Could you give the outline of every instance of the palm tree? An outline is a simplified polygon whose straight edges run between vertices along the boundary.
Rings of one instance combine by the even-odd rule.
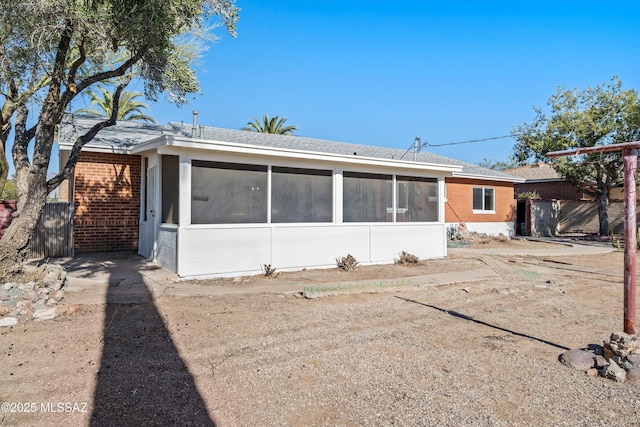
[[[155,119],[150,116],[144,114],[143,111],[149,108],[144,102],[137,101],[136,99],[144,94],[137,92],[129,92],[123,91],[119,100],[118,107],[118,113],[117,120],[138,121],[150,123],[156,123]],[[76,113],[80,113],[95,117],[110,117],[113,109],[113,95],[109,90],[102,86],[98,86],[99,94],[89,90],[87,94],[91,100],[90,107],[77,110]],[[91,108],[97,105],[97,108]]]
[[[267,115],[264,115],[261,124],[254,116],[253,122],[249,122],[242,130],[255,132],[275,134],[286,135],[292,135],[297,129],[297,127],[293,125],[284,127],[284,123],[288,119],[284,118],[280,118],[276,115],[270,119]]]

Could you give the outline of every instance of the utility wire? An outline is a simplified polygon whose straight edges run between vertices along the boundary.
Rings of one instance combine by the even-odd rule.
[[[468,140],[448,143],[438,144],[432,144],[427,141],[423,142],[425,146],[433,147],[437,147],[455,145],[477,142],[481,142],[485,141],[501,139],[514,137],[520,135],[515,135],[512,134],[508,135],[500,136],[478,139]]]
[[[425,147],[439,147],[455,145],[493,140],[495,140],[520,136],[519,134],[511,134],[509,135],[491,137],[479,139],[467,140],[455,142],[440,144],[432,144],[427,141],[422,142],[420,137],[416,137],[414,141],[400,158],[400,160],[403,158],[413,149],[415,154]]]

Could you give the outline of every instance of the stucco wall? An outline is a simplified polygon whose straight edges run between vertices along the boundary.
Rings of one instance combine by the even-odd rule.
[[[445,221],[448,223],[483,223],[514,222],[514,188],[513,183],[496,181],[477,180],[456,178],[446,178],[445,181],[447,189],[447,201],[445,207]],[[485,213],[479,214],[473,212],[473,187],[486,187],[495,189],[495,213]]]
[[[138,246],[138,229],[140,202],[141,156],[106,153],[82,152],[77,163],[73,179],[73,198],[75,206],[74,233],[74,247],[76,252],[136,251]]]

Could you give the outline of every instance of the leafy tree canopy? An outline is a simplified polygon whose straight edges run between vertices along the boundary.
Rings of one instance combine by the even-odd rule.
[[[248,122],[247,126],[241,130],[265,133],[287,135],[292,135],[297,129],[297,127],[293,125],[287,126],[283,126],[287,119],[288,118],[280,118],[277,115],[270,118],[266,115],[264,115],[261,123],[257,118],[253,117],[253,122]]]
[[[587,88],[583,90],[558,88],[557,92],[548,99],[549,112],[545,113],[539,108],[535,108],[536,116],[532,124],[523,123],[514,128],[513,135],[517,142],[514,148],[514,154],[517,162],[538,161],[551,162],[555,170],[563,177],[597,199],[600,224],[600,234],[608,234],[608,222],[607,211],[609,190],[622,181],[622,161],[620,153],[612,152],[563,157],[550,159],[545,154],[552,151],[591,147],[637,140],[640,136],[640,104],[636,90],[622,90],[622,82],[615,75],[610,82]]]
[[[121,94],[131,79],[135,78],[143,85],[145,96],[153,101],[165,92],[171,102],[186,103],[186,94],[198,92],[199,88],[193,64],[198,52],[195,37],[207,32],[214,17],[234,36],[239,11],[232,0],[0,0],[0,187],[4,186],[8,169],[6,150],[9,131],[14,130],[12,157],[16,173],[19,215],[4,235],[0,247],[0,263],[10,257],[16,260],[16,250],[22,254],[43,208],[47,195],[72,173],[81,150],[101,129],[115,124]],[[75,142],[66,165],[54,178],[46,179],[56,128],[74,99],[101,82],[115,82],[112,113]]]
[[[484,167],[494,170],[501,171],[505,171],[509,169],[515,168],[524,164],[525,163],[519,163],[513,156],[509,156],[507,160],[503,161],[499,160],[485,158],[477,165]]]

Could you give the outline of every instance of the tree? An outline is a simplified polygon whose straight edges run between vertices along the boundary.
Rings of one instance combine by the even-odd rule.
[[[604,83],[592,88],[568,90],[559,87],[557,92],[549,98],[547,104],[550,108],[549,115],[543,113],[541,109],[535,107],[536,117],[532,124],[521,123],[512,132],[517,141],[514,150],[516,159],[522,162],[530,160],[551,162],[555,170],[565,179],[595,198],[598,206],[599,228],[599,235],[607,235],[609,231],[608,214],[609,190],[623,181],[623,170],[621,154],[617,152],[598,153],[549,159],[545,154],[551,151],[598,146],[637,140],[640,135],[640,104],[636,90],[622,90],[622,83],[615,75],[608,84]]]
[[[25,259],[29,240],[43,210],[47,195],[72,173],[82,148],[101,130],[116,123],[120,98],[127,84],[134,78],[143,84],[146,98],[156,100],[161,93],[167,93],[169,99],[179,104],[186,102],[186,94],[198,92],[199,87],[195,72],[190,65],[194,62],[193,49],[181,48],[184,35],[207,27],[210,17],[214,16],[222,21],[231,35],[235,36],[238,9],[234,0],[44,0],[28,1],[0,0],[1,9],[0,30],[0,134],[0,184],[4,185],[8,163],[6,157],[7,138],[12,128],[14,133],[12,156],[18,193],[16,216],[0,241],[0,268],[11,269]],[[116,84],[111,115],[98,123],[75,141],[67,163],[59,173],[47,180],[47,173],[56,129],[73,100],[100,83],[112,81]]]
[[[0,194],[0,200],[16,200],[18,195],[17,188],[14,182],[15,181],[11,179],[7,179],[4,189]]]
[[[153,117],[144,114],[142,110],[147,110],[148,106],[143,102],[135,100],[143,94],[139,92],[133,92],[123,91],[119,99],[118,107],[117,120],[138,121],[150,123],[157,123]],[[81,108],[75,112],[95,117],[102,117],[107,118],[111,116],[113,111],[113,95],[108,89],[103,86],[98,86],[99,94],[91,90],[86,93],[91,100],[89,108]]]
[[[505,171],[509,169],[515,168],[524,164],[519,162],[512,156],[508,156],[510,157],[505,161],[496,160],[492,159],[485,158],[480,162],[478,164],[479,166],[488,168],[493,170],[500,171]]]
[[[297,127],[292,125],[284,127],[284,124],[288,118],[280,118],[276,115],[270,119],[266,114],[264,116],[261,124],[254,116],[253,122],[248,122],[247,126],[241,130],[263,133],[286,135],[290,135],[297,130]]]

